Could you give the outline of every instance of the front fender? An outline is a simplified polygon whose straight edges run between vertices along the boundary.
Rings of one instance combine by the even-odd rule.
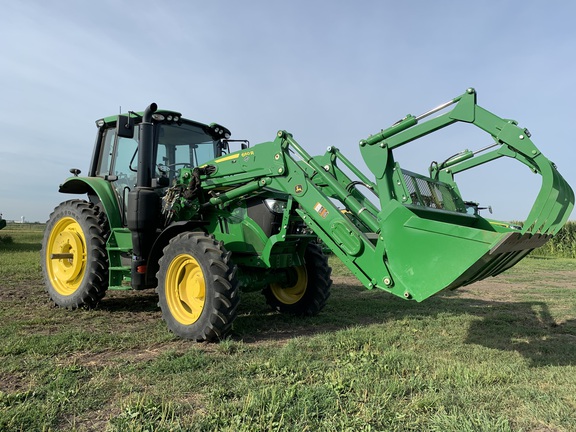
[[[104,212],[106,213],[109,223],[111,229],[123,227],[121,217],[121,213],[115,193],[114,189],[110,182],[98,177],[71,177],[59,186],[59,192],[63,193],[96,195],[100,202]]]
[[[172,224],[165,228],[156,239],[152,247],[147,263],[147,269],[146,278],[148,286],[154,286],[157,284],[156,275],[159,269],[158,263],[163,254],[163,249],[169,243],[170,239],[183,232],[194,231],[206,231],[203,228],[204,223],[200,221],[179,221]]]

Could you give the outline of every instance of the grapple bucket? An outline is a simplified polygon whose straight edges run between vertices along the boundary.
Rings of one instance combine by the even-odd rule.
[[[498,274],[514,265],[536,248],[542,245],[552,237],[550,234],[521,232],[517,229],[496,225],[487,221],[470,226],[430,219],[416,213],[410,214],[399,208],[382,225],[382,237],[386,239],[386,262],[395,285],[392,289],[392,293],[420,301],[444,289],[454,289]]]
[[[418,300],[422,300],[445,288],[454,289],[498,274],[512,267],[533,250],[543,245],[564,225],[573,207],[575,194],[550,161],[540,154],[538,158],[538,170],[543,178],[541,190],[525,223],[520,227],[483,218],[477,214],[469,215],[457,210],[462,208],[453,188],[442,182],[418,179],[420,186],[426,185],[419,193],[423,200],[400,206],[382,223],[382,237],[386,239],[386,251],[389,270],[402,285],[402,295]],[[409,183],[415,176],[411,173],[404,172],[405,183]],[[444,191],[443,195],[437,191]]]
[[[402,297],[420,301],[444,289],[453,289],[496,275],[513,266],[532,251],[546,242],[564,225],[574,206],[574,193],[553,164],[534,145],[527,130],[519,128],[515,121],[500,118],[477,105],[475,90],[469,89],[466,93],[419,116],[408,116],[391,127],[360,142],[363,158],[377,180],[373,183],[336,149],[330,148],[327,154],[317,159],[318,164],[335,180],[336,185],[322,173],[322,181],[315,181],[332,197],[346,205],[345,215],[359,231],[363,247],[340,251],[348,240],[343,238],[335,242],[335,251],[368,288],[379,287]],[[542,186],[528,217],[521,227],[484,218],[470,209],[462,198],[454,179],[455,174],[502,157],[514,158],[542,177]],[[456,122],[470,123],[491,134],[494,144],[475,152],[467,150],[442,163],[433,165],[427,177],[404,170],[393,160],[394,149]],[[359,189],[359,184],[375,192],[381,206],[373,205]],[[338,167],[336,161],[340,161],[360,179],[353,181]],[[421,121],[439,111],[445,112],[433,118]],[[357,235],[352,228],[346,234],[352,238]]]

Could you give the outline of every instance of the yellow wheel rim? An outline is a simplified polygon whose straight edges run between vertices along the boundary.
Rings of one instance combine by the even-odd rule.
[[[308,282],[307,272],[305,266],[293,267],[297,274],[297,282],[291,287],[283,288],[278,284],[274,283],[270,285],[271,290],[274,295],[281,303],[289,305],[294,304],[301,300],[305,293],[307,288]]]
[[[68,296],[72,294],[77,290],[81,283],[85,273],[87,265],[87,252],[85,236],[79,223],[73,217],[64,217],[57,222],[51,232],[47,243],[46,254],[47,272],[53,287],[58,294]]]
[[[167,304],[174,318],[181,324],[186,325],[190,325],[196,322],[199,318],[204,308],[206,297],[206,285],[203,272],[197,260],[188,254],[182,254],[175,257],[170,264],[167,270],[165,289]]]

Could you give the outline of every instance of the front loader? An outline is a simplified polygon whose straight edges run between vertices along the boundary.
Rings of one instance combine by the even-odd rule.
[[[97,121],[98,134],[88,175],[81,177],[78,169],[59,187],[62,193],[87,194],[87,200],[72,199],[59,205],[50,217],[43,241],[42,266],[48,294],[57,305],[69,308],[94,307],[109,289],[156,289],[163,318],[172,332],[186,339],[214,341],[226,336],[237,314],[240,291],[262,291],[269,306],[283,313],[313,316],[321,311],[330,295],[331,273],[323,248],[334,252],[367,289],[378,288],[408,300],[421,301],[445,289],[454,289],[505,271],[556,234],[568,218],[575,202],[573,191],[554,166],[531,141],[529,132],[514,121],[502,119],[476,104],[476,92],[469,88],[464,94],[421,115],[409,115],[385,130],[360,141],[360,151],[372,175],[362,172],[333,146],[322,156],[311,157],[287,131],[279,131],[275,140],[250,147],[247,141],[230,140],[230,131],[219,124],[206,125],[185,119],[178,112],[159,110],[154,103],[143,112],[109,117]],[[514,158],[542,177],[542,186],[526,221],[520,226],[481,217],[477,205],[462,198],[454,175],[503,157]],[[394,150],[456,122],[476,126],[492,137],[493,145],[475,152],[466,150],[441,163],[433,163],[425,176],[404,170],[394,158]]]

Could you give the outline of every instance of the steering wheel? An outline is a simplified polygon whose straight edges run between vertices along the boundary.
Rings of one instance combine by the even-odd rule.
[[[181,166],[184,168],[190,168],[193,166],[189,163],[175,163],[167,165],[163,164],[158,164],[157,167],[160,172],[167,173],[170,169],[175,167],[177,166]]]

